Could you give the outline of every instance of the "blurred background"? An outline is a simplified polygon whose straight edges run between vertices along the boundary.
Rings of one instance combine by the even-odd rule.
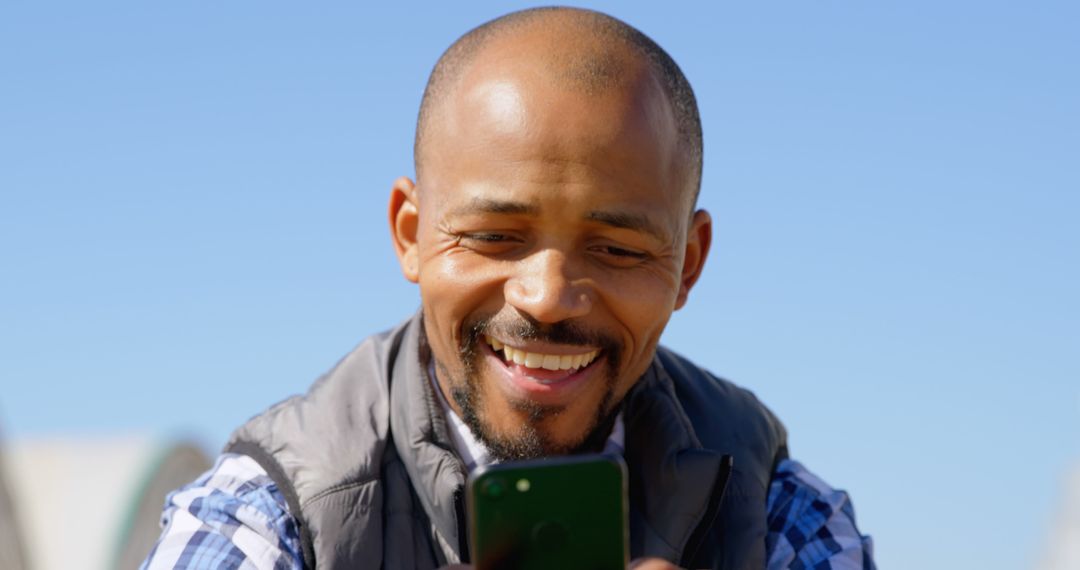
[[[713,256],[687,307],[673,317],[664,342],[715,372],[750,388],[787,423],[793,455],[827,481],[852,493],[861,531],[873,535],[881,568],[1080,569],[1080,76],[1080,8],[1073,2],[820,2],[583,2],[641,28],[674,56],[695,86],[704,122],[706,156],[701,204],[716,220]],[[162,492],[204,469],[235,426],[278,400],[300,392],[365,336],[394,325],[418,307],[418,292],[400,276],[388,237],[384,209],[393,178],[412,174],[411,148],[415,116],[427,73],[445,46],[477,23],[529,4],[517,2],[300,4],[272,2],[94,3],[0,3],[0,547],[2,568],[122,567],[139,529],[156,523]]]

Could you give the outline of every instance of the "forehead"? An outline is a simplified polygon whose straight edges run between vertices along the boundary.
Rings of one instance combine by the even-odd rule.
[[[469,67],[433,118],[423,172],[418,174],[421,188],[438,189],[439,193],[461,186],[464,179],[475,183],[477,177],[517,184],[524,178],[539,182],[590,181],[606,189],[643,197],[652,192],[660,204],[680,199],[684,182],[675,121],[663,87],[648,67],[631,59],[608,64],[621,67],[617,76],[598,89],[595,82],[576,84],[576,78],[559,75],[567,66],[547,56],[524,57],[518,51],[491,50]]]

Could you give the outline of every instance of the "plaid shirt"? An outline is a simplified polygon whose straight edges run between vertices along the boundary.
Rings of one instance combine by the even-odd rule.
[[[211,469],[192,483],[167,496],[162,518],[163,534],[141,568],[147,570],[179,568],[201,570],[225,568],[290,570],[302,568],[302,555],[297,525],[275,483],[257,463],[246,455],[223,454]],[[766,543],[769,569],[874,569],[871,539],[857,531],[853,508],[846,492],[834,490],[795,461],[785,460],[778,465],[771,484],[767,502],[768,533]]]

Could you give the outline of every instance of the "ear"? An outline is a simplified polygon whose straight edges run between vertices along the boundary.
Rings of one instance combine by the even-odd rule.
[[[711,246],[712,228],[711,216],[704,210],[697,210],[693,215],[689,225],[684,259],[680,281],[680,286],[675,305],[675,310],[682,308],[686,303],[690,290],[699,278],[704,266]]]
[[[419,223],[419,217],[417,195],[415,184],[408,177],[400,177],[394,182],[391,193],[388,212],[391,236],[398,259],[405,278],[414,283],[419,280],[419,258],[417,248],[417,235]]]

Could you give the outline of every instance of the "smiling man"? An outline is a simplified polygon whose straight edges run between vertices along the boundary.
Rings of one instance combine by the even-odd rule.
[[[495,456],[522,457],[573,451],[609,427],[611,414],[650,363],[670,313],[682,305],[704,262],[710,238],[709,215],[692,209],[700,172],[700,134],[697,117],[685,118],[683,133],[667,92],[690,94],[684,78],[667,75],[642,56],[642,41],[617,27],[566,25],[577,18],[542,12],[510,19],[497,28],[452,49],[433,78],[421,114],[416,156],[418,185],[399,178],[392,193],[391,212],[395,241],[406,277],[420,284],[424,322],[442,392]]]
[[[629,469],[631,552],[641,563],[723,568],[873,568],[870,541],[858,533],[847,494],[832,489],[788,457],[784,428],[750,393],[714,376],[657,344],[672,312],[684,306],[706,260],[711,238],[711,217],[695,206],[701,178],[701,128],[693,93],[681,71],[662,49],[638,31],[606,15],[575,9],[537,9],[504,16],[470,32],[448,49],[432,73],[421,107],[415,147],[416,181],[399,177],[391,193],[388,219],[404,277],[419,285],[423,310],[392,331],[367,339],[303,396],[285,401],[240,428],[213,470],[167,499],[163,535],[146,567],[349,568],[430,568],[469,561],[461,491],[469,468],[494,462],[602,450],[623,454]]]

